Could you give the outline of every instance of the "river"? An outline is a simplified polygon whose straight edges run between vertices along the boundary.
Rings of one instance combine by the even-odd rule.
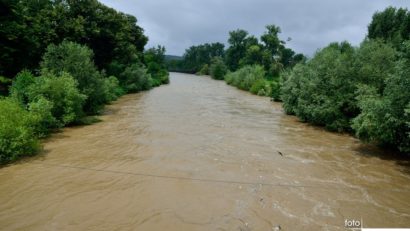
[[[299,122],[295,117],[285,115],[279,103],[270,102],[268,98],[255,96],[209,78],[171,72],[171,84],[159,87],[147,92],[127,95],[107,107],[101,118],[102,122],[88,126],[65,128],[62,132],[54,134],[44,142],[44,150],[38,155],[0,169],[0,230],[166,230],[170,231],[193,230],[271,230],[279,224],[283,230],[344,230],[345,219],[362,220],[365,227],[410,227],[410,165],[408,161],[388,158],[389,154],[374,147],[362,144],[351,136],[327,132],[322,129]]]

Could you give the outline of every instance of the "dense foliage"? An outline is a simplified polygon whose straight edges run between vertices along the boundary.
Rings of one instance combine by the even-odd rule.
[[[182,59],[171,59],[167,64],[169,70],[174,71],[190,73],[195,73],[199,72],[204,65],[210,65],[213,58],[216,57],[224,57],[225,53],[224,46],[222,43],[207,43],[195,46],[192,46],[186,50],[184,54]]]
[[[212,78],[219,80],[223,80],[225,75],[227,72],[227,68],[221,57],[217,56],[212,59],[211,64],[209,68],[209,74],[210,74]]]
[[[50,124],[50,127],[61,127],[71,123],[79,119],[83,114],[82,107],[86,98],[86,95],[81,94],[77,86],[77,82],[72,76],[67,73],[62,72],[60,76],[56,76],[48,73],[42,76],[36,77],[34,83],[27,86],[26,91],[28,102],[27,106],[32,106],[33,103],[36,103],[40,100],[45,100],[51,103],[51,114],[54,118],[54,123]]]
[[[0,99],[0,164],[8,163],[22,156],[35,154],[34,153],[38,150],[39,146],[34,130],[33,125],[35,122],[35,118],[31,113],[21,107],[18,103],[11,99]]]
[[[65,41],[58,45],[51,45],[47,48],[41,63],[41,67],[43,71],[49,72],[54,74],[58,74],[62,72],[66,72],[72,75],[78,83],[78,87],[82,94],[86,95],[87,97],[84,107],[85,111],[91,113],[97,113],[101,107],[107,100],[104,89],[104,82],[101,74],[97,69],[93,61],[93,54],[92,50],[85,46],[70,42]]]
[[[230,32],[228,42],[230,45],[226,51],[225,60],[230,70],[234,71],[246,65],[259,65],[263,66],[266,72],[267,76],[272,77],[278,76],[281,70],[292,67],[297,63],[302,61],[306,58],[301,54],[297,54],[289,48],[286,48],[284,41],[280,40],[279,35],[281,33],[281,29],[277,26],[273,25],[267,25],[266,30],[260,38],[260,42],[255,36],[249,35],[247,31],[239,29]]]
[[[402,42],[410,39],[410,13],[407,9],[401,8],[397,9],[393,7],[389,7],[381,12],[377,12],[373,15],[372,20],[368,27],[368,38],[373,39],[382,39],[387,42],[391,42],[396,48],[400,47]]]
[[[210,73],[209,69],[209,65],[208,64],[204,64],[197,74],[200,75],[209,75]]]
[[[165,47],[159,46],[156,48],[151,48],[144,52],[144,63],[146,64],[147,68],[147,72],[151,75],[152,79],[152,81],[151,85],[154,86],[158,86],[162,84],[168,84],[169,82],[169,74],[166,68],[165,59]]]
[[[403,45],[402,49],[404,50],[394,68],[393,73],[386,76],[385,81],[385,85],[382,89],[369,85],[359,87],[358,104],[361,110],[360,115],[353,120],[353,127],[358,137],[364,140],[390,146],[397,147],[400,151],[410,153],[410,113],[409,115],[410,104],[410,41],[406,41]]]
[[[259,65],[264,66],[268,79],[278,75],[282,69],[290,68],[299,62],[303,62],[305,59],[304,55],[295,53],[292,49],[285,47],[285,42],[279,39],[280,28],[274,25],[268,25],[264,34],[260,37],[260,41],[255,36],[251,35],[246,31],[241,29],[230,31],[228,41],[229,46],[225,51],[223,43],[207,43],[200,45],[192,46],[185,51],[182,59],[172,59],[167,62],[167,66],[169,70],[182,72],[204,74],[209,74],[209,68],[214,57],[221,57],[227,67],[230,71],[235,71],[240,68],[247,65]]]
[[[110,75],[117,75],[120,73],[111,73],[108,67],[113,62],[125,65],[135,62],[141,54],[147,41],[147,37],[143,33],[143,29],[136,24],[136,17],[119,12],[100,3],[96,0],[79,1],[75,0],[59,1],[46,0],[34,1],[29,0],[15,1],[6,0],[0,3],[1,12],[0,17],[0,37],[2,46],[0,48],[0,74],[10,78],[24,68],[33,69],[37,67],[46,48],[51,43],[58,44],[66,40],[89,46],[95,52],[95,63],[99,69],[106,69]]]
[[[144,67],[140,64],[133,64],[125,69],[120,75],[119,78],[121,85],[127,92],[134,93],[140,91],[147,90],[151,88],[152,79],[151,76]]]
[[[8,163],[21,156],[34,154],[38,147],[38,139],[46,136],[53,130],[72,124],[86,124],[96,120],[89,116],[99,113],[105,104],[128,92],[137,92],[169,82],[164,60],[165,48],[160,46],[143,51],[147,39],[134,16],[123,14],[103,5],[96,0],[87,0],[81,1],[73,0],[61,1],[43,0],[35,1],[23,0],[21,1],[0,1],[0,8],[0,77],[0,95],[10,95],[0,101],[0,164]]]
[[[334,43],[316,53],[316,55],[302,68],[296,67],[294,72],[290,72],[290,76],[284,76],[285,81],[282,91],[285,110],[289,113],[294,113],[303,120],[328,127],[329,129],[338,131],[349,130],[351,117],[357,115],[357,108],[355,104],[355,82],[356,77],[353,66],[354,54],[354,48],[346,42],[338,44]],[[292,99],[296,96],[296,100]]]
[[[251,93],[260,95],[267,96],[271,94],[270,82],[265,79],[265,71],[263,67],[259,65],[255,65],[251,66],[245,66],[237,70],[238,71],[228,73],[225,77],[225,81],[229,84],[237,87],[242,90],[250,91]]]
[[[291,70],[284,73],[281,78],[281,97],[286,112],[298,116],[301,120],[324,126],[332,130],[353,132],[356,136],[365,141],[395,148],[404,153],[410,153],[410,119],[409,115],[410,99],[410,43],[406,26],[408,22],[409,14],[407,10],[389,7],[384,12],[377,12],[369,26],[368,36],[357,49],[346,42],[340,43],[333,43],[317,52],[312,59],[303,64],[298,64]]]

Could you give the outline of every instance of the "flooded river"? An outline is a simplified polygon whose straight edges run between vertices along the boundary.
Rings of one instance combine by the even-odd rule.
[[[44,144],[44,150],[40,155],[0,169],[0,230],[160,230],[174,231],[191,230],[271,230],[279,224],[283,230],[344,230],[345,219],[363,220],[364,227],[410,227],[410,169],[408,161],[388,159],[378,148],[364,145],[350,136],[332,133],[298,122],[296,118],[284,115],[280,104],[271,102],[266,98],[255,96],[206,77],[171,73],[171,84],[138,94],[128,95],[107,107],[100,123],[83,127],[68,128],[46,140]]]

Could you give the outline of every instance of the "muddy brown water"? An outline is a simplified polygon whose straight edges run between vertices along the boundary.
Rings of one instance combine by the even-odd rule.
[[[344,230],[345,219],[362,219],[365,227],[410,227],[410,175],[408,161],[387,159],[386,154],[374,147],[364,145],[350,136],[332,133],[301,123],[294,117],[284,115],[280,104],[271,102],[266,98],[255,96],[228,86],[224,82],[191,75],[171,73],[171,84],[142,93],[125,96],[107,108],[101,122],[90,126],[68,128],[45,141],[43,154],[0,169],[0,230],[195,230],[270,230],[278,224],[285,230]]]

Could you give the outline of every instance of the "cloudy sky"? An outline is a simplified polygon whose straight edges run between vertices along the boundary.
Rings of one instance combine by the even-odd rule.
[[[294,50],[310,56],[319,48],[325,46],[330,42],[347,40],[356,45],[362,41],[366,34],[367,27],[374,12],[382,10],[388,6],[405,7],[410,8],[410,0],[267,0],[99,0],[103,3],[120,11],[131,14],[137,17],[140,26],[144,28],[146,34],[149,38],[148,48],[159,44],[166,46],[167,54],[182,55],[189,46],[210,42],[221,42],[226,44],[229,31],[241,28],[258,37],[264,32],[265,25],[272,24],[280,26],[282,30],[281,37],[285,40],[289,37],[293,38],[287,45]]]

